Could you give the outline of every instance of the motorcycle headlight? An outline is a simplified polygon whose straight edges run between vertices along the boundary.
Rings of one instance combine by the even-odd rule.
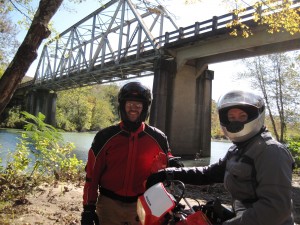
[[[153,225],[157,223],[165,214],[172,210],[175,206],[175,200],[173,196],[167,192],[167,191],[164,187],[163,183],[159,183],[155,185],[154,185],[146,191],[143,195],[138,198],[137,205],[137,213],[141,222],[142,225]]]

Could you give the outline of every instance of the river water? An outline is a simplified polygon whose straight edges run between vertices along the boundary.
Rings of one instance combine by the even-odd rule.
[[[62,134],[65,141],[74,143],[76,148],[74,150],[74,154],[76,154],[77,158],[82,160],[85,162],[87,159],[88,150],[92,142],[96,132],[83,132],[79,133],[71,132],[63,132]],[[14,151],[21,135],[22,130],[10,129],[0,129],[0,158],[2,158],[2,164],[6,165],[5,164],[6,158],[7,160],[7,155],[10,151]],[[229,147],[230,147],[231,143],[227,142],[219,142],[211,141],[211,158],[203,158],[196,160],[184,160],[184,166],[198,166],[207,165],[216,162],[224,156]]]

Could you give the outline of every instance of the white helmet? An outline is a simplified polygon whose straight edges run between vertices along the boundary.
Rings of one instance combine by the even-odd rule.
[[[242,91],[230,91],[219,98],[217,106],[218,108],[220,124],[225,135],[233,142],[242,142],[247,140],[257,134],[261,129],[264,125],[265,113],[265,105],[262,97],[259,96],[250,92]],[[236,121],[230,122],[227,115],[228,111],[233,108],[238,108],[242,110],[248,114],[248,119],[244,122],[240,122]]]

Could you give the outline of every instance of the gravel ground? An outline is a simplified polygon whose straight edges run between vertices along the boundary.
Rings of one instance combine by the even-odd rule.
[[[28,198],[28,203],[14,206],[12,210],[8,210],[5,214],[0,214],[0,224],[3,225],[76,225],[80,224],[80,216],[82,209],[82,185],[77,186],[73,184],[60,183],[60,184],[53,185],[45,184],[40,187],[36,193]],[[186,185],[186,190],[185,195],[188,201],[191,205],[195,205],[196,202],[191,199],[195,199],[201,203],[205,203],[208,200],[214,199],[214,197],[221,197],[223,204],[230,204],[230,197],[221,184],[214,184],[216,185],[204,186],[198,186]],[[295,175],[293,179],[293,190],[294,212],[295,220],[296,224],[300,224],[300,175]]]

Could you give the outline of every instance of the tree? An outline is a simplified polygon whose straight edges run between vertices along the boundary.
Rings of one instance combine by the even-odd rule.
[[[72,89],[64,91],[58,92],[57,111],[57,126],[65,130],[74,131],[78,131],[89,130],[91,125],[92,112],[93,106],[94,108],[94,103],[91,99],[90,93],[91,87],[84,87],[82,88]]]
[[[114,84],[106,85],[97,85],[92,88],[92,92],[94,97],[95,97],[98,99],[102,99],[108,102],[111,106],[111,111],[114,115],[118,115],[118,93],[120,88],[117,84],[113,83]],[[124,84],[121,82],[120,86],[123,86],[125,83]]]
[[[211,121],[211,134],[212,138],[217,139],[227,138],[224,135],[224,134],[221,129],[217,107],[217,103],[213,100],[212,99],[212,104]]]
[[[58,127],[69,131],[98,130],[113,124],[113,123],[117,122],[118,117],[117,106],[118,104],[116,99],[118,94],[119,88],[116,84],[109,85],[98,85],[91,87],[86,87],[74,89],[58,92],[57,110],[57,114],[56,118]]]
[[[253,17],[254,22],[260,25],[266,25],[267,28],[266,31],[271,34],[285,31],[293,35],[296,33],[300,32],[300,26],[299,28],[300,18],[299,9],[291,7],[293,1],[287,0],[280,1],[276,0],[269,0],[265,1],[256,1],[253,6],[254,10]],[[249,8],[249,1],[239,0],[227,0],[228,4],[231,2],[234,2],[232,12],[235,18],[226,26],[232,29],[230,34],[234,36],[241,35],[246,38],[253,34],[250,27],[243,23],[242,20],[243,13],[248,6]]]
[[[299,70],[299,56],[295,57],[291,56],[287,53],[279,53],[265,56],[261,56],[243,60],[245,65],[248,70],[238,75],[239,80],[246,78],[251,82],[251,86],[255,89],[260,91],[264,97],[268,114],[277,140],[281,142],[285,141],[288,125],[298,122],[299,115],[298,110],[300,97],[299,88],[300,75]]]
[[[100,130],[113,124],[114,121],[115,123],[115,117],[116,117],[113,113],[111,108],[110,102],[100,98],[94,98],[94,106],[92,112],[92,123],[90,129],[93,130]]]
[[[8,67],[5,71],[0,81],[0,114],[1,114],[13,95],[16,89],[18,84],[19,84],[32,63],[37,57],[37,51],[43,40],[49,36],[50,32],[48,28],[49,21],[56,12],[60,6],[63,0],[41,0],[38,8],[33,19],[30,27],[24,40],[20,46],[12,61]]]

